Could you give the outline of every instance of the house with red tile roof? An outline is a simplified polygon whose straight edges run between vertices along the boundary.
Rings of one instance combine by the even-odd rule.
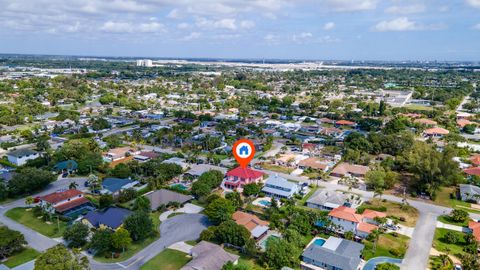
[[[364,238],[368,236],[373,230],[378,229],[378,225],[374,218],[379,217],[386,217],[385,213],[375,211],[366,209],[363,214],[357,214],[355,209],[344,206],[341,206],[334,209],[329,212],[328,216],[330,220],[335,226],[333,230],[340,233],[344,233],[349,231],[354,233],[357,237]]]
[[[474,156],[470,157],[470,160],[473,165],[480,166],[480,155],[476,154],[478,155],[472,155]]]
[[[55,212],[63,215],[67,215],[68,213],[80,211],[83,209],[88,210],[94,210],[93,206],[89,200],[85,198],[83,192],[74,189],[70,189],[65,191],[59,191],[52,193],[46,195],[39,198],[40,202],[40,206],[47,211],[53,213]]]
[[[475,124],[476,126],[476,123],[466,119],[459,119],[456,121],[457,125],[461,128],[463,128],[467,125],[470,125]]]
[[[269,222],[265,221],[262,220],[255,215],[247,213],[241,211],[237,211],[232,215],[232,219],[239,225],[243,226],[248,230],[250,231],[251,235],[255,240],[259,240],[260,239],[267,234],[267,232],[269,228]]]
[[[244,184],[258,183],[263,180],[263,173],[249,168],[243,168],[239,166],[231,170],[226,173],[226,177],[224,180],[223,186],[228,189],[232,189],[243,188]]]
[[[438,127],[434,127],[434,128],[425,129],[423,132],[424,136],[428,137],[439,138],[443,137],[444,136],[449,134],[449,131],[443,128]]]
[[[414,120],[414,123],[421,124],[429,126],[433,126],[437,125],[437,122],[433,120],[425,118],[422,118]]]
[[[468,227],[471,231],[472,234],[475,238],[477,242],[480,242],[480,222],[477,222],[470,220],[468,226]]]
[[[475,175],[476,176],[480,176],[480,167],[469,167],[471,168],[467,168],[463,170],[466,174],[471,176]]]
[[[335,122],[335,125],[340,126],[355,126],[356,124],[356,123],[351,121],[345,120],[339,120]]]
[[[358,177],[365,177],[366,173],[371,169],[367,166],[351,164],[344,162],[343,162],[339,164],[331,171],[331,176],[338,177],[343,177],[347,175],[347,174]]]

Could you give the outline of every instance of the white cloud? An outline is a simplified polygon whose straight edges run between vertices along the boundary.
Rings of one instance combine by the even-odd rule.
[[[303,32],[299,34],[295,34],[292,36],[292,40],[297,43],[304,43],[306,42],[313,37],[313,34],[309,32]]]
[[[473,29],[480,30],[480,23],[475,25],[474,24]]]
[[[351,11],[359,11],[370,10],[375,9],[379,1],[380,0],[324,0],[326,6],[336,11],[346,12]]]
[[[201,33],[197,32],[193,32],[183,38],[183,40],[187,41],[195,39],[199,39],[197,38],[201,37]]]
[[[270,34],[272,33],[268,34],[264,37],[264,41],[269,44],[278,44],[280,40],[279,41],[279,36],[274,34]]]
[[[245,29],[249,29],[255,27],[255,22],[248,20],[244,20],[240,22],[240,27]]]
[[[382,21],[376,24],[373,29],[379,32],[411,31],[426,30],[437,30],[445,28],[445,25],[441,24],[435,24],[427,25],[419,24],[416,22],[410,20],[406,17],[401,17],[388,21]]]
[[[237,29],[236,22],[236,20],[231,18],[222,19],[218,20],[211,20],[204,18],[197,18],[195,23],[197,27],[207,30],[218,29],[222,29],[233,30]]]
[[[137,32],[144,33],[151,33],[155,32],[164,31],[164,26],[157,22],[142,23],[137,25],[129,22],[122,22],[106,21],[100,28],[102,31],[110,33],[133,33]]]
[[[467,3],[471,6],[476,8],[480,8],[480,0],[466,0]]]
[[[386,13],[397,14],[411,14],[424,12],[426,9],[425,5],[421,4],[412,4],[414,5],[400,6],[392,6],[388,7],[385,11]]]
[[[167,18],[174,19],[180,19],[181,17],[180,13],[179,13],[178,9],[173,9],[167,14]]]
[[[182,22],[184,23],[179,23],[177,26],[178,29],[187,29],[190,25],[188,23]]]
[[[326,30],[331,30],[335,27],[335,23],[333,22],[326,22],[328,23],[324,24],[323,29]]]

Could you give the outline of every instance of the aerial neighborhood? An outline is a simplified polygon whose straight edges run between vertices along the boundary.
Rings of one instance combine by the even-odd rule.
[[[293,64],[287,69],[282,65],[176,62],[141,59],[86,61],[75,58],[69,59],[70,70],[59,69],[64,63],[59,59],[0,58],[0,269],[106,269],[231,270],[294,269],[317,270],[479,269],[480,219],[480,73],[466,68],[417,63],[407,66],[345,67],[335,62],[336,68],[319,69],[302,63]],[[236,140],[251,141],[251,146],[234,147]],[[245,164],[237,157],[250,156]]]

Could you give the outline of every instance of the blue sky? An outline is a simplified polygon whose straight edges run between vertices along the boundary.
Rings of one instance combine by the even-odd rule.
[[[33,0],[0,0],[0,53],[18,53],[121,56],[249,58],[371,60],[480,60],[480,0]]]

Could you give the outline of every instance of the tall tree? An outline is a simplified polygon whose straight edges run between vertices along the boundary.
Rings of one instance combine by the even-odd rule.
[[[211,221],[218,224],[224,221],[230,220],[233,213],[234,213],[235,209],[231,201],[228,200],[223,198],[218,198],[213,201],[206,207],[204,212]]]
[[[132,240],[130,237],[130,234],[128,230],[121,228],[120,228],[116,230],[111,237],[112,242],[112,246],[117,249],[122,249],[123,253],[125,250],[125,248],[131,244]]]
[[[69,247],[80,247],[84,245],[87,241],[86,239],[89,234],[89,227],[86,225],[80,222],[79,222],[72,225],[65,230],[63,234],[63,237],[66,242],[68,242]]]
[[[86,270],[90,269],[89,264],[87,257],[79,255],[81,254],[76,251],[70,252],[66,247],[61,244],[48,249],[35,260],[34,270]]]
[[[124,224],[124,228],[129,231],[131,238],[135,241],[142,240],[151,235],[153,231],[153,223],[150,217],[147,213],[141,211],[137,211],[125,219]]]

